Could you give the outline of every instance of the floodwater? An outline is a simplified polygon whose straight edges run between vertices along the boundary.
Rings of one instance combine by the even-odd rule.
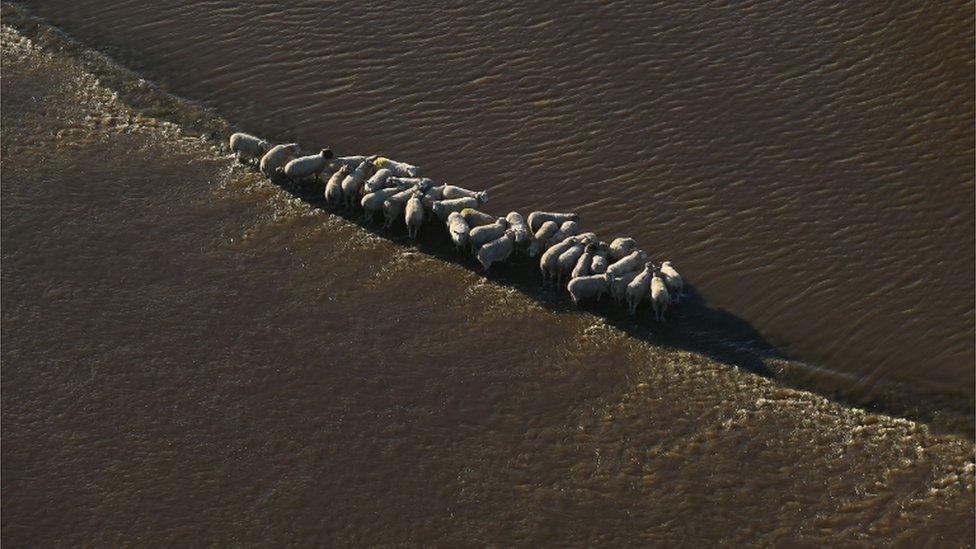
[[[2,88],[2,536],[10,545],[320,545],[507,545],[972,545],[974,462],[971,437],[856,408],[779,382],[797,359],[845,375],[852,385],[896,379],[971,395],[973,310],[972,31],[965,6],[939,8],[950,13],[878,11],[812,5],[794,9],[746,7],[631,13],[621,4],[528,14],[515,5],[480,14],[467,7],[411,12],[368,5],[309,24],[321,10],[213,4],[194,6],[41,4],[34,8],[87,44],[104,48],[160,86],[208,104],[244,129],[352,152],[376,151],[422,163],[433,178],[491,190],[493,211],[575,208],[598,234],[630,234],[684,270],[696,293],[664,326],[628,321],[608,308],[578,312],[515,265],[486,280],[425,227],[420,245],[359,226],[319,208],[314,196],[282,189],[231,161],[217,143],[166,120],[192,118],[194,107],[155,103],[155,116],[125,103],[154,84],[119,84],[114,74],[87,73],[100,59],[56,46],[62,38],[3,13],[49,53],[4,26]],[[919,393],[945,407],[938,388]],[[938,82],[926,91],[912,75]]]
[[[322,6],[319,2],[145,1],[49,1],[25,3],[84,43],[106,51],[170,91],[213,108],[242,129],[280,140],[296,140],[315,150],[326,144],[349,154],[377,152],[417,163],[433,179],[490,191],[493,211],[570,210],[581,213],[585,228],[607,238],[632,235],[658,260],[671,259],[710,304],[745,320],[765,339],[790,358],[845,374],[869,387],[881,381],[901,381],[924,392],[960,392],[970,404],[976,382],[974,349],[975,253],[973,3],[925,2],[867,5],[830,1],[721,3],[701,6],[679,2],[477,3],[358,2],[353,6]]]

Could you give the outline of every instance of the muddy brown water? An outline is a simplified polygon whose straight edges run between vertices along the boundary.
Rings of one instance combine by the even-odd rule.
[[[701,301],[673,319],[677,328],[631,326],[605,311],[575,313],[558,296],[535,292],[514,268],[487,281],[429,239],[418,247],[361,229],[235,165],[210,142],[130,109],[61,53],[47,55],[4,27],[2,207],[3,263],[3,538],[13,545],[439,544],[686,545],[705,543],[971,545],[974,521],[972,440],[934,432],[924,424],[859,410],[754,374],[746,357],[759,356],[753,369],[774,368],[783,349],[759,322],[715,307],[722,294],[701,271],[689,270]],[[490,184],[498,209],[583,200],[577,179],[566,174],[560,191],[544,197],[534,177]],[[400,132],[381,124],[379,134],[333,145],[412,158],[435,140],[391,138]],[[647,225],[601,217],[614,187],[599,186],[605,198],[578,204],[590,228],[639,234]],[[445,146],[438,154],[466,159],[466,174],[497,173],[500,158]],[[476,25],[448,25],[432,14],[430,26],[483,32],[496,22],[486,16]],[[728,336],[729,346],[697,343],[691,335],[699,327],[706,338]],[[658,200],[711,200],[702,189]],[[283,137],[299,124],[268,125],[263,131]],[[572,155],[545,159],[575,174]],[[148,43],[154,26],[134,26]],[[208,13],[235,13],[214,3]],[[314,143],[316,133],[295,136]]]
[[[606,237],[632,235],[658,260],[671,259],[711,305],[746,321],[762,338],[789,357],[848,375],[868,387],[884,380],[898,380],[936,392],[960,392],[972,399],[974,387],[974,264],[974,80],[972,3],[912,3],[856,7],[843,2],[753,2],[698,6],[659,2],[491,3],[358,2],[353,6],[323,6],[316,2],[87,2],[25,2],[84,43],[107,51],[165,88],[214,108],[243,129],[279,140],[294,139],[316,150],[323,144],[351,153],[379,152],[420,164],[433,179],[490,191],[493,211],[547,209],[580,211],[586,228]]]

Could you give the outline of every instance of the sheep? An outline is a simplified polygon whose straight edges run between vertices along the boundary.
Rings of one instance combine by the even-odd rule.
[[[510,226],[515,232],[515,245],[520,246],[527,242],[529,238],[529,227],[520,213],[513,211],[506,215],[506,220],[508,221]]]
[[[674,268],[670,261],[664,261],[659,270],[667,287],[668,292],[671,299],[674,303],[678,303],[683,292],[683,279],[679,273]]]
[[[497,221],[496,217],[482,212],[473,208],[465,208],[459,212],[471,228],[493,224]]]
[[[609,275],[605,274],[601,274],[572,278],[566,286],[575,305],[579,308],[580,302],[582,299],[595,297],[598,301],[603,294],[607,293],[612,281]]]
[[[472,208],[478,205],[477,199],[468,197],[458,199],[434,201],[432,204],[432,209],[434,213],[440,220],[445,222],[451,212],[459,212],[466,208]]]
[[[486,273],[493,263],[505,261],[510,257],[514,250],[514,231],[510,229],[504,232],[500,237],[484,244],[477,252],[477,259],[484,269]]]
[[[413,177],[402,177],[395,175],[393,175],[389,178],[388,183],[393,184],[404,183],[410,185],[419,185],[425,182],[433,183],[429,178]],[[388,168],[382,168],[385,169],[390,169]]]
[[[631,238],[616,238],[611,242],[608,254],[611,262],[617,261],[630,254],[637,248],[637,244],[635,240]]]
[[[653,278],[654,267],[652,263],[647,262],[643,271],[639,272],[627,286],[625,292],[628,309],[630,315],[635,316],[638,305],[646,297],[648,297],[652,276]]]
[[[429,179],[421,179],[419,184],[426,184],[426,190],[422,197],[422,202],[425,210],[425,214],[429,217],[433,217],[433,203],[442,199],[442,192],[445,185],[434,186],[433,181]],[[396,178],[402,180],[408,180],[405,178]]]
[[[584,247],[584,251],[577,262],[571,273],[571,278],[576,278],[584,276],[589,276],[591,273],[591,266],[592,258],[597,249],[597,244],[589,243]]]
[[[574,246],[578,243],[577,237],[568,237],[562,241],[554,244],[544,253],[540,259],[540,270],[542,274],[544,283],[551,279],[555,279],[557,274],[558,262],[560,255]]]
[[[346,166],[349,171],[353,170],[361,164],[368,157],[361,155],[357,155],[353,156],[335,157],[330,162],[330,167],[333,169],[338,169],[343,166]]]
[[[596,234],[591,232],[587,232],[589,233],[584,233],[575,235],[579,237],[581,242],[585,244],[590,243],[598,243],[598,238]]]
[[[654,311],[656,320],[663,320],[665,312],[668,306],[670,299],[666,284],[662,278],[656,272],[650,282],[650,292],[652,307]]]
[[[379,169],[363,184],[363,192],[367,194],[374,192],[387,187],[386,184],[392,173],[389,169]],[[390,186],[395,187],[396,183]]]
[[[296,182],[311,177],[317,182],[321,173],[328,167],[330,159],[334,157],[333,153],[330,149],[326,148],[315,155],[305,156],[293,159],[284,166],[284,174],[292,180]]]
[[[577,238],[577,243],[560,254],[557,261],[556,274],[557,284],[561,284],[564,274],[568,280],[572,271],[584,252],[585,248],[585,244],[581,242]]]
[[[487,191],[474,191],[451,185],[445,185],[443,191],[443,199],[450,199],[470,197],[478,199],[481,204],[486,203],[488,199]]]
[[[488,242],[497,239],[509,229],[509,223],[503,218],[498,218],[494,224],[479,226],[471,228],[469,236],[469,243],[473,253],[477,252],[477,249]]]
[[[590,269],[593,274],[600,274],[606,272],[608,265],[608,261],[607,257],[609,252],[609,245],[606,243],[601,241],[598,245],[598,250],[593,256]]]
[[[448,217],[446,224],[452,241],[460,252],[467,243],[469,235],[470,228],[463,216],[457,212],[452,212]]]
[[[404,215],[406,224],[408,231],[408,237],[411,239],[416,239],[417,234],[424,220],[424,209],[421,197],[421,193],[417,189],[407,202]]]
[[[617,278],[624,273],[637,270],[647,259],[646,253],[640,250],[636,250],[625,257],[609,265],[606,272]]]
[[[391,197],[407,189],[409,187],[401,184],[396,187],[380,189],[374,192],[366,194],[361,200],[361,204],[364,210],[364,222],[368,223],[372,223],[374,214],[382,209],[385,201]]]
[[[346,176],[350,168],[343,164],[330,178],[325,187],[324,195],[327,202],[333,208],[337,207],[343,200],[341,182]]]
[[[359,165],[344,178],[341,184],[343,194],[348,208],[353,208],[360,194],[362,185],[370,168],[371,160],[367,159],[362,161]]]
[[[535,211],[529,214],[527,221],[530,230],[536,231],[547,221],[552,221],[560,225],[568,221],[572,221],[579,224],[579,215],[575,213],[560,213]]]
[[[377,168],[383,168],[390,169],[395,176],[404,177],[417,177],[419,173],[419,168],[415,166],[406,163],[393,160],[383,157],[377,157],[374,162]]]
[[[626,289],[629,284],[639,273],[639,271],[630,271],[619,275],[612,275],[612,281],[610,287],[610,293],[612,298],[618,303],[622,303],[626,296]]]
[[[565,221],[560,225],[559,229],[547,242],[543,247],[544,250],[553,244],[561,241],[567,237],[577,235],[579,230],[578,223],[574,221]]]
[[[535,231],[532,242],[529,247],[527,252],[530,257],[534,257],[547,248],[547,243],[559,230],[559,225],[553,221],[546,221],[541,225],[539,229]]]
[[[277,175],[281,170],[284,165],[300,152],[300,146],[296,143],[275,145],[261,158],[259,166],[260,172],[270,179]]]
[[[534,211],[528,216],[528,223],[530,230],[534,232],[538,230],[545,221],[553,221],[560,224],[566,221],[572,221],[579,222],[579,215],[575,213],[558,213]]]
[[[241,132],[236,132],[229,137],[229,149],[234,152],[237,160],[242,163],[248,162],[252,163],[257,162],[266,154],[271,147],[270,143],[253,135]]]
[[[384,228],[392,229],[394,222],[399,219],[403,213],[408,201],[416,192],[416,188],[411,188],[398,193],[385,200],[383,204],[384,218]]]

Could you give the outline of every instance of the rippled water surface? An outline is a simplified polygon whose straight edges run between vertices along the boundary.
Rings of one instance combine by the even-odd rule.
[[[770,2],[710,4],[623,2],[573,4],[362,2],[350,5],[250,2],[27,2],[41,14],[88,44],[104,49],[168,89],[211,106],[247,131],[355,153],[375,151],[418,163],[436,180],[490,190],[492,211],[547,209],[579,211],[587,228],[607,237],[632,234],[655,258],[672,260],[707,301],[738,316],[788,356],[849,375],[867,386],[882,378],[972,395],[974,382],[974,85],[972,4],[948,2],[881,5],[834,2]]]
[[[213,4],[172,11],[122,6],[120,11],[40,6],[77,21],[75,29],[95,45],[122,39],[125,19],[139,40],[112,53],[147,65],[133,76],[5,5],[0,40],[2,287],[2,538],[10,546],[470,545],[585,546],[971,546],[976,515],[974,447],[957,423],[929,416],[930,424],[856,408],[792,386],[795,370],[768,341],[783,323],[751,306],[723,311],[708,303],[767,303],[798,270],[739,272],[758,257],[783,269],[799,251],[763,239],[719,238],[724,222],[769,231],[817,250],[816,223],[841,224],[835,217],[800,215],[801,183],[739,182],[709,161],[698,183],[687,179],[694,164],[675,163],[668,179],[661,166],[697,143],[722,156],[763,134],[729,132],[729,148],[683,136],[640,142],[670,124],[689,124],[712,104],[663,107],[658,129],[638,101],[678,101],[649,81],[635,87],[629,113],[594,119],[600,108],[623,109],[622,87],[657,65],[660,77],[689,78],[702,97],[710,88],[672,61],[691,44],[659,20],[655,26],[601,7],[601,18],[515,14],[515,8],[477,17],[448,9],[415,16],[368,7],[312,28],[318,9],[258,16]],[[155,77],[166,87],[217,86],[198,95],[264,133],[413,157],[433,158],[430,174],[474,186],[491,185],[494,205],[578,207],[600,231],[631,232],[677,260],[706,299],[691,295],[664,325],[629,318],[606,305],[577,312],[557,290],[541,290],[530,263],[520,258],[484,277],[429,224],[414,243],[398,232],[370,231],[324,209],[315,194],[276,185],[236,162],[200,129],[222,132],[228,123],[153,91]],[[603,65],[631,71],[631,77],[550,93],[544,87],[604,73],[581,62],[561,79],[519,50],[597,41]],[[323,34],[350,47],[327,54],[334,63],[289,83],[308,97],[266,95],[285,74],[299,74],[308,56],[291,53]],[[809,283],[793,302],[847,289],[858,268],[823,266],[808,258],[800,263]],[[247,57],[212,45],[245,37],[231,21],[274,28],[270,36],[308,36]],[[400,78],[364,39],[385,29],[402,60],[416,59],[417,69]],[[671,53],[639,70],[620,61],[655,49],[606,54],[646,34]],[[915,214],[946,198],[895,193],[871,200]],[[948,385],[959,388],[967,373],[949,360],[909,364],[899,374],[921,382],[921,369],[962,372]],[[858,254],[875,253],[888,236],[837,237]],[[841,362],[852,383],[872,383],[872,375]],[[868,200],[864,184],[854,198],[810,191],[824,201]],[[936,164],[952,172],[962,155],[947,150]],[[670,15],[692,30],[702,12]],[[480,38],[483,56],[455,56]],[[728,171],[754,165],[744,155],[727,161]],[[810,124],[855,124],[824,113]],[[471,85],[443,68],[466,65]],[[823,336],[807,326],[792,346]],[[725,12],[726,25],[737,25],[749,12]],[[178,33],[200,37],[195,46],[183,46]],[[803,154],[841,147],[826,140]],[[344,62],[366,79],[342,77]],[[788,147],[766,150],[783,163]],[[515,30],[499,44],[499,24]],[[911,138],[899,150],[928,146]],[[261,76],[258,64],[284,73]],[[571,101],[580,115],[559,114]],[[279,100],[279,112],[256,108]]]

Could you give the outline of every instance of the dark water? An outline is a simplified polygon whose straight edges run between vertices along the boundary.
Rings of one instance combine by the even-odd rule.
[[[782,363],[769,348],[763,321],[693,300],[665,327],[637,328],[571,308],[558,295],[534,291],[513,267],[488,281],[442,251],[435,237],[417,246],[377,235],[315,207],[234,163],[210,142],[123,104],[127,85],[100,73],[101,85],[64,54],[43,27],[37,36],[51,55],[40,52],[5,26],[2,34],[2,540],[9,545],[971,545],[975,521],[973,440],[957,435],[936,434],[926,424],[865,412],[748,372],[749,361],[728,358],[718,347],[683,340],[689,330],[724,336],[761,358],[755,370]],[[747,291],[756,300],[780,289],[767,281],[786,274],[759,269],[747,285],[722,276],[746,259],[699,270],[690,266],[717,248],[749,247],[743,239],[721,238],[706,229],[743,214],[732,199],[761,182],[726,185],[729,202],[721,206],[703,182],[663,196],[657,156],[646,156],[644,196],[629,199],[644,220],[611,199],[637,165],[610,166],[593,149],[585,153],[592,167],[570,154],[544,155],[599,136],[569,132],[523,153],[521,171],[503,160],[516,141],[531,141],[516,130],[504,139],[472,131],[468,117],[492,116],[474,106],[444,109],[444,127],[429,121],[423,133],[399,121],[434,106],[418,99],[394,106],[403,112],[387,117],[356,89],[324,91],[360,97],[359,113],[270,113],[241,100],[234,109],[258,130],[284,138],[293,127],[304,142],[333,133],[314,122],[349,125],[334,146],[454,160],[430,164],[434,176],[461,182],[473,174],[510,173],[467,183],[493,188],[493,206],[579,205],[588,227],[641,235],[683,266],[698,290],[713,304]],[[142,23],[136,33],[154,53],[121,57],[196,76],[230,95],[239,82],[201,73],[200,64],[209,54],[243,66],[252,62],[198,43],[178,69]],[[432,43],[445,42],[438,65],[449,61],[454,29],[470,41],[505,19],[509,24],[537,26],[503,11],[466,24],[459,9],[425,16]],[[356,31],[322,26],[302,31],[312,40],[360,40],[372,25],[394,30],[399,23],[394,9],[381,18],[365,7],[347,20]],[[648,218],[659,206],[669,226],[702,217],[698,252],[668,251],[671,228]],[[511,91],[520,129],[576,122],[522,104],[532,93]],[[60,12],[104,19],[99,25],[78,25],[79,35],[114,26],[128,8],[150,17],[172,17],[123,5],[117,12],[67,7]],[[170,20],[166,33],[199,31],[201,40],[221,39],[203,17]],[[771,251],[767,241],[743,255],[786,264],[786,246]],[[447,93],[404,76],[403,97]],[[843,270],[802,267],[826,291]],[[351,139],[355,117],[375,120],[376,132]],[[388,46],[416,54],[408,27]],[[556,17],[564,24],[536,27],[542,37],[566,31],[571,14]],[[607,188],[575,175],[603,166]],[[790,218],[754,220],[773,225],[788,242]],[[638,34],[639,19],[619,21],[614,32]],[[602,155],[619,155],[628,140],[606,141]],[[934,361],[906,365],[918,383]],[[232,21],[236,8],[206,7]],[[452,127],[457,139],[424,137]],[[509,76],[516,69],[484,66],[480,70]],[[853,366],[851,383],[872,380]],[[887,245],[884,235],[856,255]],[[658,148],[692,144],[676,136]],[[426,78],[451,78],[427,65]],[[173,113],[167,103],[155,105],[162,118]],[[265,22],[284,33],[280,15]],[[783,195],[783,215],[797,207]],[[960,192],[972,194],[971,182],[960,182]],[[971,276],[958,294],[972,294]]]
[[[361,2],[352,5],[252,2],[27,2],[41,14],[86,43],[107,50],[167,89],[211,106],[244,129],[267,136],[357,153],[376,151],[418,163],[436,180],[491,190],[493,211],[547,209],[580,211],[586,228],[604,236],[632,235],[657,258],[672,260],[710,303],[743,319],[786,355],[870,383],[897,379],[938,391],[958,391],[972,398],[974,383],[974,84],[972,3],[910,3],[871,6],[834,2],[746,2],[701,6],[653,2],[576,3],[572,4]]]

